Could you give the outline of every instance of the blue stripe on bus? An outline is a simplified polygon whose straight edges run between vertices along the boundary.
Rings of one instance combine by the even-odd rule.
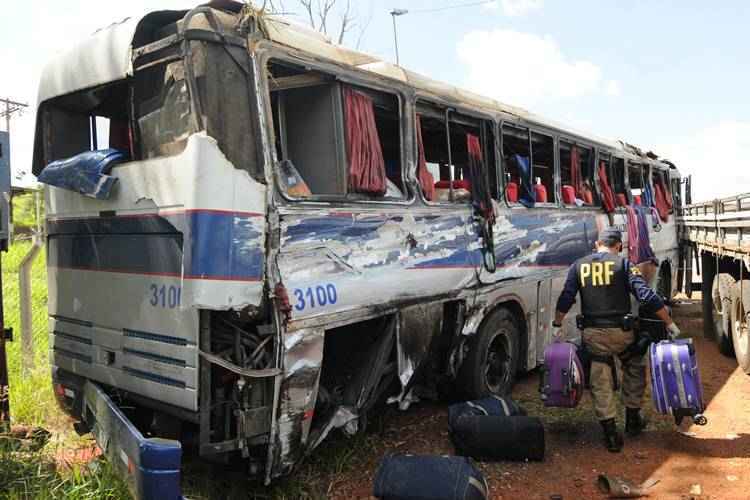
[[[207,210],[195,210],[162,216],[154,214],[139,216],[119,216],[98,218],[59,219],[50,221],[49,250],[50,266],[70,269],[178,277],[183,276],[187,279],[197,279],[239,281],[259,281],[263,274],[263,260],[265,240],[252,222],[262,214]],[[175,231],[177,227],[185,227],[185,233]],[[188,218],[186,223],[178,222],[183,217]]]

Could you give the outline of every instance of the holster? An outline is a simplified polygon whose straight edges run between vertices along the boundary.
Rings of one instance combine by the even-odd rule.
[[[620,387],[616,360],[615,362],[614,355],[598,355],[591,352],[588,348],[585,343],[582,343],[578,350],[578,355],[583,367],[585,375],[586,387],[590,389],[591,373],[591,366],[593,361],[605,364],[609,366],[611,371],[613,382],[613,390],[617,391]]]
[[[648,350],[650,345],[654,340],[647,331],[637,330],[635,333],[635,337],[633,342],[619,355],[621,361],[625,362],[636,356],[643,356]]]

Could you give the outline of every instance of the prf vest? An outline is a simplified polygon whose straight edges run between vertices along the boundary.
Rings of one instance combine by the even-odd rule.
[[[631,312],[631,306],[628,277],[624,259],[614,254],[606,253],[596,253],[580,259],[576,262],[576,273],[580,289],[582,315],[587,319],[602,318],[613,319],[620,318]]]

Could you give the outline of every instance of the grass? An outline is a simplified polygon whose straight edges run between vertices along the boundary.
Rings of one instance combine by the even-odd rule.
[[[129,497],[128,491],[104,460],[96,460],[87,465],[66,462],[60,459],[68,452],[91,442],[74,435],[69,419],[58,409],[53,395],[48,357],[46,264],[44,249],[40,252],[32,266],[32,323],[34,354],[32,367],[27,374],[22,373],[21,352],[21,335],[18,285],[19,265],[31,246],[29,241],[13,242],[9,251],[2,255],[3,300],[5,327],[13,328],[15,341],[6,343],[9,375],[11,415],[13,424],[22,424],[43,427],[52,432],[52,438],[43,449],[35,452],[14,451],[5,440],[0,442],[0,499],[55,499],[62,498],[75,500],[92,499],[120,499]]]

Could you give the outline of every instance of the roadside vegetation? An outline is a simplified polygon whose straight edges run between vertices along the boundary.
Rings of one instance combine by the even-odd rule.
[[[33,195],[14,196],[14,222],[16,239],[12,243],[9,251],[0,255],[2,263],[3,304],[5,327],[14,329],[14,341],[6,343],[9,374],[11,415],[14,429],[41,427],[51,434],[37,441],[16,438],[18,432],[0,437],[0,499],[121,499],[129,497],[124,484],[118,479],[105,461],[97,460],[87,463],[94,445],[90,439],[78,437],[72,430],[69,419],[57,408],[52,389],[48,355],[46,251],[40,252],[32,266],[32,318],[34,347],[33,368],[26,374],[22,373],[18,279],[20,263],[31,247],[31,231],[36,225]]]

